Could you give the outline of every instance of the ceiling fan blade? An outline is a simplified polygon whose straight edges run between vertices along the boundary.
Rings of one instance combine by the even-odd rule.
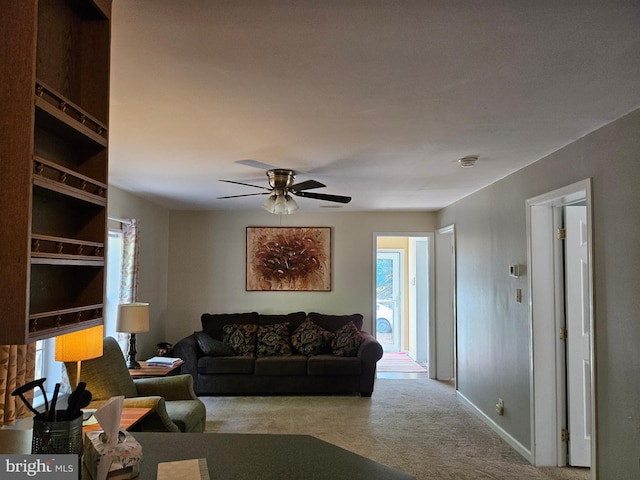
[[[255,188],[261,188],[267,190],[271,190],[271,188],[249,184],[241,182],[226,180],[220,180],[220,181],[228,183],[230,183],[247,186]]]
[[[250,159],[242,159],[244,160],[239,160],[235,162],[235,163],[247,166],[264,170],[269,170],[279,168],[268,164],[254,160]]]
[[[261,193],[256,193],[250,194],[236,195],[228,196],[218,197],[215,199],[224,199],[235,198],[251,196],[267,195],[271,192],[265,192]]]
[[[302,197],[310,198],[314,199],[330,201],[335,202],[347,204],[351,201],[351,197],[335,195],[308,192],[304,191],[291,191],[296,195]]]
[[[326,185],[314,180],[308,180],[295,184],[289,187],[289,190],[294,191],[308,190],[311,189],[326,187]]]

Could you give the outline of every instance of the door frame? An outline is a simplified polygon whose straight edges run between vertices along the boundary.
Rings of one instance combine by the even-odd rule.
[[[435,265],[438,281],[435,287],[435,315],[430,336],[433,340],[433,347],[430,351],[429,365],[434,367],[429,369],[429,374],[431,379],[454,379],[456,391],[457,389],[457,312],[456,289],[456,265],[455,226],[451,224],[437,230],[435,237]],[[442,368],[438,369],[438,357],[443,358],[443,350],[446,346],[451,349],[445,352],[451,365],[445,366],[444,371],[450,372],[451,376],[443,375]],[[445,337],[450,336],[449,345],[442,345],[442,342],[437,342],[438,336]],[[449,312],[445,306],[444,311],[448,313],[448,318],[443,319],[439,317],[442,312],[444,304],[448,306]],[[440,327],[446,327],[445,335],[439,335]],[[436,343],[444,348],[436,350]]]
[[[428,302],[426,324],[425,328],[416,325],[416,331],[424,330],[427,334],[428,338],[426,339],[428,351],[429,362],[433,351],[435,354],[435,338],[431,333],[434,316],[435,293],[434,268],[434,255],[435,245],[433,232],[373,232],[372,237],[372,286],[372,318],[375,318],[376,306],[376,269],[377,247],[377,239],[380,237],[418,237],[427,239],[428,296],[427,300]],[[373,327],[375,329],[376,325],[374,320]],[[376,332],[374,331],[374,337]]]
[[[559,337],[558,332],[564,321],[564,282],[561,277],[562,265],[561,245],[555,239],[555,230],[560,224],[561,207],[584,200],[587,206],[588,238],[590,316],[591,340],[590,350],[591,360],[591,420],[593,430],[591,440],[591,477],[597,480],[597,424],[596,339],[593,286],[593,212],[592,181],[590,178],[526,200],[526,216],[530,292],[530,353],[531,449],[532,463],[537,466],[567,466],[567,449],[561,438],[561,430],[566,424],[565,344]]]

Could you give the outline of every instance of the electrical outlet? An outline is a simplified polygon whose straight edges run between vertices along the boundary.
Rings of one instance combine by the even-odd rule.
[[[504,400],[500,398],[499,397],[498,402],[495,406],[496,408],[496,412],[499,416],[503,416],[504,414]]]

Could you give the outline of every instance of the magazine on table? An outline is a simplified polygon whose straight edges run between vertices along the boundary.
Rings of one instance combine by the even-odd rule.
[[[161,366],[172,367],[178,365],[182,361],[180,358],[166,357],[155,356],[150,358],[146,361],[148,366]]]

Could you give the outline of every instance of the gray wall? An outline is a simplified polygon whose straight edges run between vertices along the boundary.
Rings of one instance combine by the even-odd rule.
[[[438,213],[438,227],[455,223],[457,248],[458,306],[458,383],[460,392],[524,446],[530,448],[530,418],[529,363],[530,345],[527,276],[511,279],[506,273],[509,263],[527,264],[525,200],[589,177],[593,177],[594,284],[597,393],[597,426],[599,479],[640,478],[640,313],[640,248],[640,109],[630,114],[584,137],[522,170],[450,206]],[[494,406],[499,395],[504,399],[508,415],[497,417]],[[514,288],[523,288],[523,304],[513,302]],[[480,161],[475,168],[483,168]]]
[[[139,270],[138,301],[150,302],[150,333],[137,334],[137,341],[138,359],[146,359],[155,354],[157,349],[156,344],[166,339],[165,322],[167,303],[168,263],[169,253],[169,210],[110,185],[109,190],[108,213],[109,217],[124,218],[135,218],[139,220],[140,249]]]
[[[169,309],[167,332],[170,339],[177,340],[201,328],[200,315],[204,312],[215,313],[257,311],[263,313],[287,313],[297,311],[315,311],[332,314],[362,313],[365,317],[364,329],[372,333],[371,321],[373,305],[373,232],[423,232],[434,231],[435,213],[310,213],[300,212],[280,218],[257,208],[255,212],[222,212],[172,211],[170,217],[169,286]],[[327,226],[332,228],[332,269],[333,285],[331,292],[245,292],[245,239],[247,226],[280,226],[280,220],[283,226]]]

